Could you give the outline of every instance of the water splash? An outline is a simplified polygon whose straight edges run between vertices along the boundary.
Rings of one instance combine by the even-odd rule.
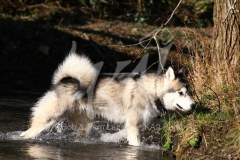
[[[101,141],[104,142],[108,142],[119,143],[126,142],[126,140],[127,134],[125,129],[119,131],[115,133],[110,134],[112,133],[103,133],[100,138]]]
[[[66,119],[62,119],[47,131],[45,131],[38,137],[32,140],[27,140],[30,141],[51,141],[60,142],[58,141],[76,142],[86,144],[93,144],[112,143],[124,145],[122,144],[127,145],[127,138],[126,140],[127,134],[126,129],[124,128],[120,130],[110,133],[105,130],[100,130],[96,129],[96,125],[101,125],[100,129],[105,128],[101,126],[106,124],[106,127],[110,127],[108,126],[109,124],[105,122],[107,121],[101,121],[103,122],[98,121],[94,124],[95,126],[91,131],[88,137],[79,137],[72,127],[66,127],[69,126],[69,125]],[[146,134],[141,143],[141,148],[149,150],[161,150],[162,148],[154,142],[154,138],[155,139],[153,135],[150,135],[146,136]],[[22,140],[19,135],[24,131],[12,131],[14,132],[10,132],[4,133],[0,132],[0,139],[9,140]]]
[[[160,145],[154,144],[146,144],[143,142],[142,141],[141,146],[142,148],[150,150],[163,150],[163,149]]]

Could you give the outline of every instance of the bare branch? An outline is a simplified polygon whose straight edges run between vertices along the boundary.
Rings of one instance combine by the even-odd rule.
[[[233,13],[237,13],[240,11],[236,9],[236,4],[237,0],[235,0],[232,5],[233,6],[229,5],[230,7],[230,9],[229,9],[227,14],[223,22],[224,24],[226,20],[229,15],[229,14],[232,10]],[[229,3],[230,3],[230,2],[229,1]]]
[[[180,0],[175,8],[172,13],[168,20],[163,24],[158,28],[160,29],[157,30],[152,38],[154,39],[157,45],[159,57],[159,63],[161,66],[162,70],[164,70],[164,68],[161,62],[162,62],[160,50],[160,48],[159,44],[157,40],[157,36],[159,33],[160,32],[161,32],[164,27],[169,23],[176,11],[180,5],[182,1],[183,0]]]
[[[161,51],[159,43],[157,39],[157,35],[163,30],[165,26],[169,23],[176,11],[179,7],[182,2],[182,0],[179,0],[178,4],[177,5],[168,19],[165,23],[161,25],[158,29],[154,29],[152,32],[145,36],[139,39],[139,43],[134,44],[130,45],[125,45],[120,47],[126,47],[140,45],[144,48],[143,49],[142,51],[144,51],[146,49],[153,49],[157,48],[159,56],[159,61],[158,61],[163,71],[164,69],[164,68],[162,64],[162,60],[160,51]],[[147,47],[149,46],[152,39],[154,39],[154,42],[155,40],[157,46],[155,47]],[[147,45],[144,45],[143,42],[148,42]],[[116,45],[112,45],[110,46],[114,46]]]
[[[161,25],[157,31],[154,36],[155,36],[168,24],[172,18],[176,11],[180,5],[182,1],[183,0],[180,0],[175,8],[172,13],[168,20],[163,24]]]

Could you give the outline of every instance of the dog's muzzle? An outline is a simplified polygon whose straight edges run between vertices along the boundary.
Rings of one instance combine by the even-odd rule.
[[[196,107],[195,103],[194,103],[190,105],[191,110],[188,111],[190,114]],[[176,104],[178,108],[180,111],[184,111],[184,109],[181,105],[177,104]]]
[[[194,110],[196,108],[196,104],[194,103],[190,105],[191,109]]]

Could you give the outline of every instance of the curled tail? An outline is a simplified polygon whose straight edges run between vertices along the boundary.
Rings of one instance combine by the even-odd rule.
[[[63,62],[58,68],[55,72],[54,75],[52,82],[53,85],[55,85],[59,83],[62,79],[69,77],[76,79],[79,81],[82,88],[86,88],[87,89],[92,83],[95,79],[97,74],[97,70],[86,56],[80,56],[73,52],[69,54]]]
[[[91,124],[92,120],[82,114],[86,112],[86,107],[82,112],[80,108],[74,102],[76,99],[76,92],[78,97],[79,103],[80,106],[80,98],[86,93],[82,93],[82,91],[86,91],[92,84],[94,82],[97,75],[97,71],[92,64],[88,58],[84,56],[80,56],[73,52],[66,57],[66,58],[63,62],[58,68],[54,74],[52,82],[52,88],[47,92],[44,95],[36,104],[32,109],[32,116],[31,120],[30,127],[27,131],[23,132],[20,136],[24,138],[33,138],[39,135],[43,131],[49,129],[53,125],[63,116],[69,111],[76,109],[79,114],[80,118],[84,118],[86,123],[89,121]]]

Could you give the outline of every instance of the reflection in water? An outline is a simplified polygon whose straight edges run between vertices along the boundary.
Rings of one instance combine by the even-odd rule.
[[[44,146],[36,145],[32,145],[34,146],[29,146],[29,149],[28,147],[27,152],[31,157],[39,159],[53,159],[58,158],[56,159],[61,159],[61,149],[58,149],[54,147]]]
[[[79,144],[71,144],[71,148],[68,143],[68,145],[60,147],[49,146],[36,144],[36,145],[29,146],[27,150],[28,154],[32,157],[38,159],[121,159],[125,160],[138,159],[161,159],[159,151],[148,151],[138,147],[124,146],[109,145],[105,144],[85,145],[81,144],[77,143]]]

